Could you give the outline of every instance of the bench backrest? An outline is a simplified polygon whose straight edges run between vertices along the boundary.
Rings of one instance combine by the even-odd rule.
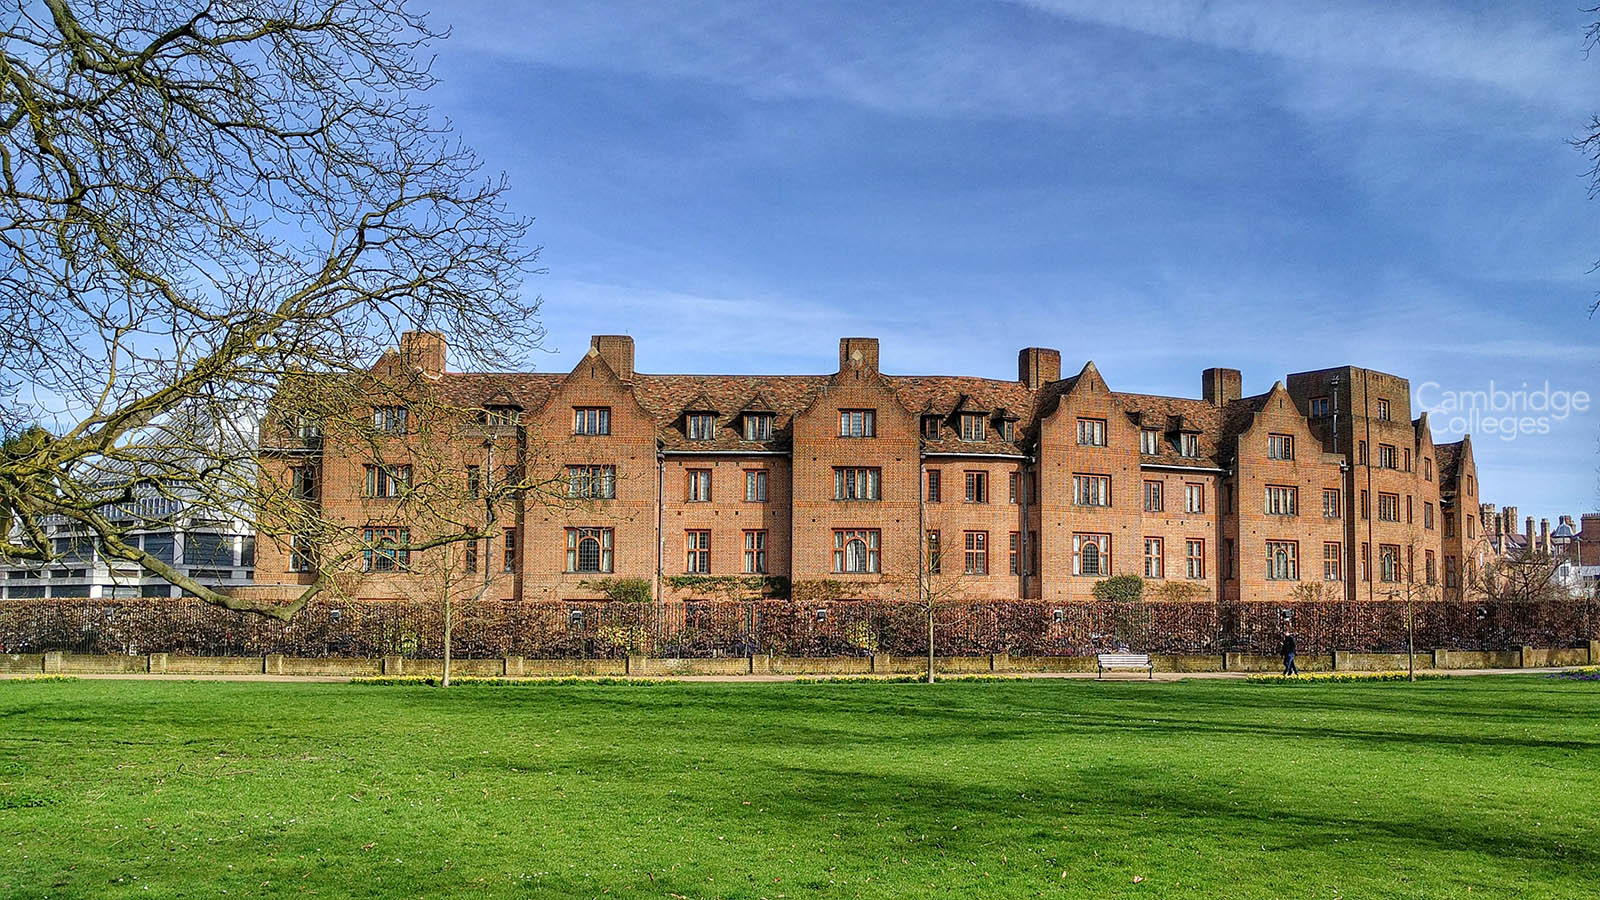
[[[1150,656],[1145,654],[1122,653],[1124,654],[1098,654],[1098,665],[1105,666],[1146,666],[1150,664]]]

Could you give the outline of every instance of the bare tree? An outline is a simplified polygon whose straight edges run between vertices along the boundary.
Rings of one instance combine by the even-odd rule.
[[[1586,157],[1589,168],[1586,173],[1589,183],[1588,191],[1590,200],[1600,196],[1600,115],[1592,115],[1581,133],[1568,142]],[[1600,17],[1586,27],[1583,42],[1583,52],[1586,59],[1600,44]],[[1600,16],[1600,6],[1581,10],[1589,16]],[[1600,310],[1600,298],[1590,305],[1591,315]],[[1596,262],[1591,271],[1600,269],[1600,262]]]
[[[420,100],[433,83],[427,62],[430,44],[442,36],[401,0],[47,0],[20,4],[0,31],[0,432],[0,561],[51,562],[53,530],[84,533],[110,558],[133,561],[211,604],[286,617],[331,584],[340,567],[328,566],[289,603],[203,585],[129,540],[128,508],[149,495],[176,497],[253,522],[300,514],[294,533],[329,543],[327,555],[349,561],[373,547],[332,547],[332,523],[266,496],[253,468],[256,429],[278,425],[265,419],[270,398],[298,397],[307,413],[331,384],[359,393],[347,380],[406,330],[440,331],[460,362],[504,370],[541,340],[537,300],[520,292],[538,251],[524,246],[528,222],[506,209],[504,179],[484,176],[479,159]],[[472,537],[470,530],[430,536],[435,546]]]
[[[1497,556],[1475,572],[1475,587],[1492,601],[1520,603],[1568,599],[1568,592],[1558,576],[1563,559],[1530,549],[1514,556]]]

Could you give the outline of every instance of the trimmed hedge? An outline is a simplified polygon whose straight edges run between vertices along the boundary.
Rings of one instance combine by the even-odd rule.
[[[458,605],[454,654],[463,658],[600,658],[639,654],[671,658],[767,654],[811,657],[927,654],[926,609],[917,603],[858,601],[771,601],[605,602],[485,602]],[[1391,602],[1225,603],[1154,602],[1057,604],[1034,601],[951,604],[936,608],[935,653],[952,656],[1006,653],[1030,656],[1085,656],[1109,650],[1128,649],[1159,654],[1238,652],[1276,654],[1287,621],[1303,654],[1346,650],[1396,653],[1406,647],[1405,607]],[[439,657],[442,620],[438,605],[392,601],[311,603],[288,623],[212,607],[194,600],[64,598],[0,602],[0,653],[34,653],[53,650],[106,654],[170,653],[196,656]],[[1580,646],[1599,635],[1594,601],[1515,604],[1435,602],[1415,606],[1416,647],[1474,650]]]

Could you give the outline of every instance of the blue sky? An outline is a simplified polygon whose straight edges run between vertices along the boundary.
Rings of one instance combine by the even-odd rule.
[[[1548,517],[1600,507],[1600,323],[1587,313],[1600,282],[1600,208],[1586,198],[1583,158],[1565,143],[1600,106],[1600,57],[1584,60],[1582,3],[1122,2],[721,3],[452,2],[432,14],[455,34],[436,49],[442,84],[431,99],[493,167],[510,173],[514,207],[532,217],[548,273],[529,284],[545,298],[546,370],[568,370],[597,331],[634,334],[642,372],[832,372],[840,335],[879,336],[884,371],[1014,377],[1018,347],[1059,347],[1070,372],[1092,358],[1113,389],[1197,396],[1202,367],[1239,367],[1252,394],[1292,371],[1355,363],[1436,384],[1432,392],[1535,388],[1595,394],[1587,411],[1548,419],[1544,433],[1475,437],[1485,499]]]

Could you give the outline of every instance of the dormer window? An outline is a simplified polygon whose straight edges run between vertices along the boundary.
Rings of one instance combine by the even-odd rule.
[[[1142,429],[1140,435],[1140,453],[1151,455],[1159,454],[1160,450],[1160,432],[1155,429]]]
[[[921,418],[921,428],[922,436],[928,440],[936,440],[940,439],[941,421],[940,415],[923,415]]]
[[[520,424],[522,409],[509,405],[486,405],[480,413],[479,418],[481,424],[493,426],[512,426]]]
[[[689,440],[712,440],[715,435],[715,424],[716,416],[711,413],[689,413],[687,417],[687,432]]]
[[[963,413],[960,418],[961,440],[969,442],[978,442],[986,440],[987,436],[986,422],[984,415],[977,413]]]
[[[764,441],[771,440],[772,436],[774,415],[770,413],[747,413],[744,417],[744,439],[751,441]]]
[[[1015,440],[1015,422],[1010,419],[1005,419],[1000,422],[999,431],[1001,440],[1010,442]]]
[[[1198,434],[1194,433],[1181,433],[1179,437],[1179,456],[1186,458],[1198,458],[1200,455],[1198,438]]]

